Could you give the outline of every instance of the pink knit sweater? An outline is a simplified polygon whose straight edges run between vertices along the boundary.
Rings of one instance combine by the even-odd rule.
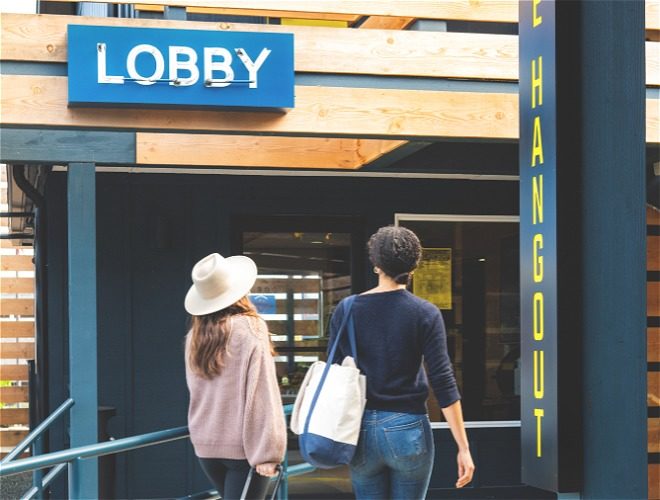
[[[235,316],[231,319],[230,332],[223,367],[219,375],[210,380],[200,377],[193,373],[188,364],[189,335],[186,339],[186,377],[190,395],[188,422],[191,440],[197,456],[203,458],[247,459],[251,466],[272,462],[278,463],[282,461],[286,448],[286,429],[273,358],[270,352],[267,327],[263,320],[246,316]]]

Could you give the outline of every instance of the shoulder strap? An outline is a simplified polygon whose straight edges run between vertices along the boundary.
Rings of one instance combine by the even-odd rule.
[[[351,335],[351,332],[349,319],[351,315],[352,306],[355,299],[354,295],[345,298],[342,304],[344,311],[342,321],[338,330],[331,348],[327,358],[328,364],[334,362],[336,352],[343,332],[346,328],[346,325],[349,324],[349,337],[351,344],[351,349],[355,351],[354,347],[355,343],[355,334]]]

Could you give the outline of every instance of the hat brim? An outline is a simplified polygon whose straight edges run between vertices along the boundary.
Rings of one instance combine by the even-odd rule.
[[[228,280],[230,284],[226,291],[212,298],[205,298],[200,295],[194,285],[191,287],[186,295],[184,303],[186,311],[192,315],[199,316],[209,314],[223,309],[233,304],[249,293],[255,282],[257,277],[257,267],[254,261],[248,257],[244,256],[231,256],[224,260],[228,270]]]

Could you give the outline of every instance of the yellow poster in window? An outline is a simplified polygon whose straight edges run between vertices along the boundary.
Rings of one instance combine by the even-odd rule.
[[[413,293],[421,298],[425,299],[439,307],[441,309],[448,310],[452,309],[451,254],[451,248],[424,248],[422,254],[422,259],[413,276]]]

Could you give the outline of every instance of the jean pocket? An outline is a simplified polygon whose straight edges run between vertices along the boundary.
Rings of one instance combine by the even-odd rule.
[[[361,430],[355,453],[349,465],[353,468],[358,468],[364,466],[367,460],[367,430]]]
[[[385,437],[391,452],[394,457],[398,459],[411,459],[425,455],[428,451],[426,442],[424,425],[422,421],[416,419],[416,421],[400,425],[389,427],[384,429]]]

